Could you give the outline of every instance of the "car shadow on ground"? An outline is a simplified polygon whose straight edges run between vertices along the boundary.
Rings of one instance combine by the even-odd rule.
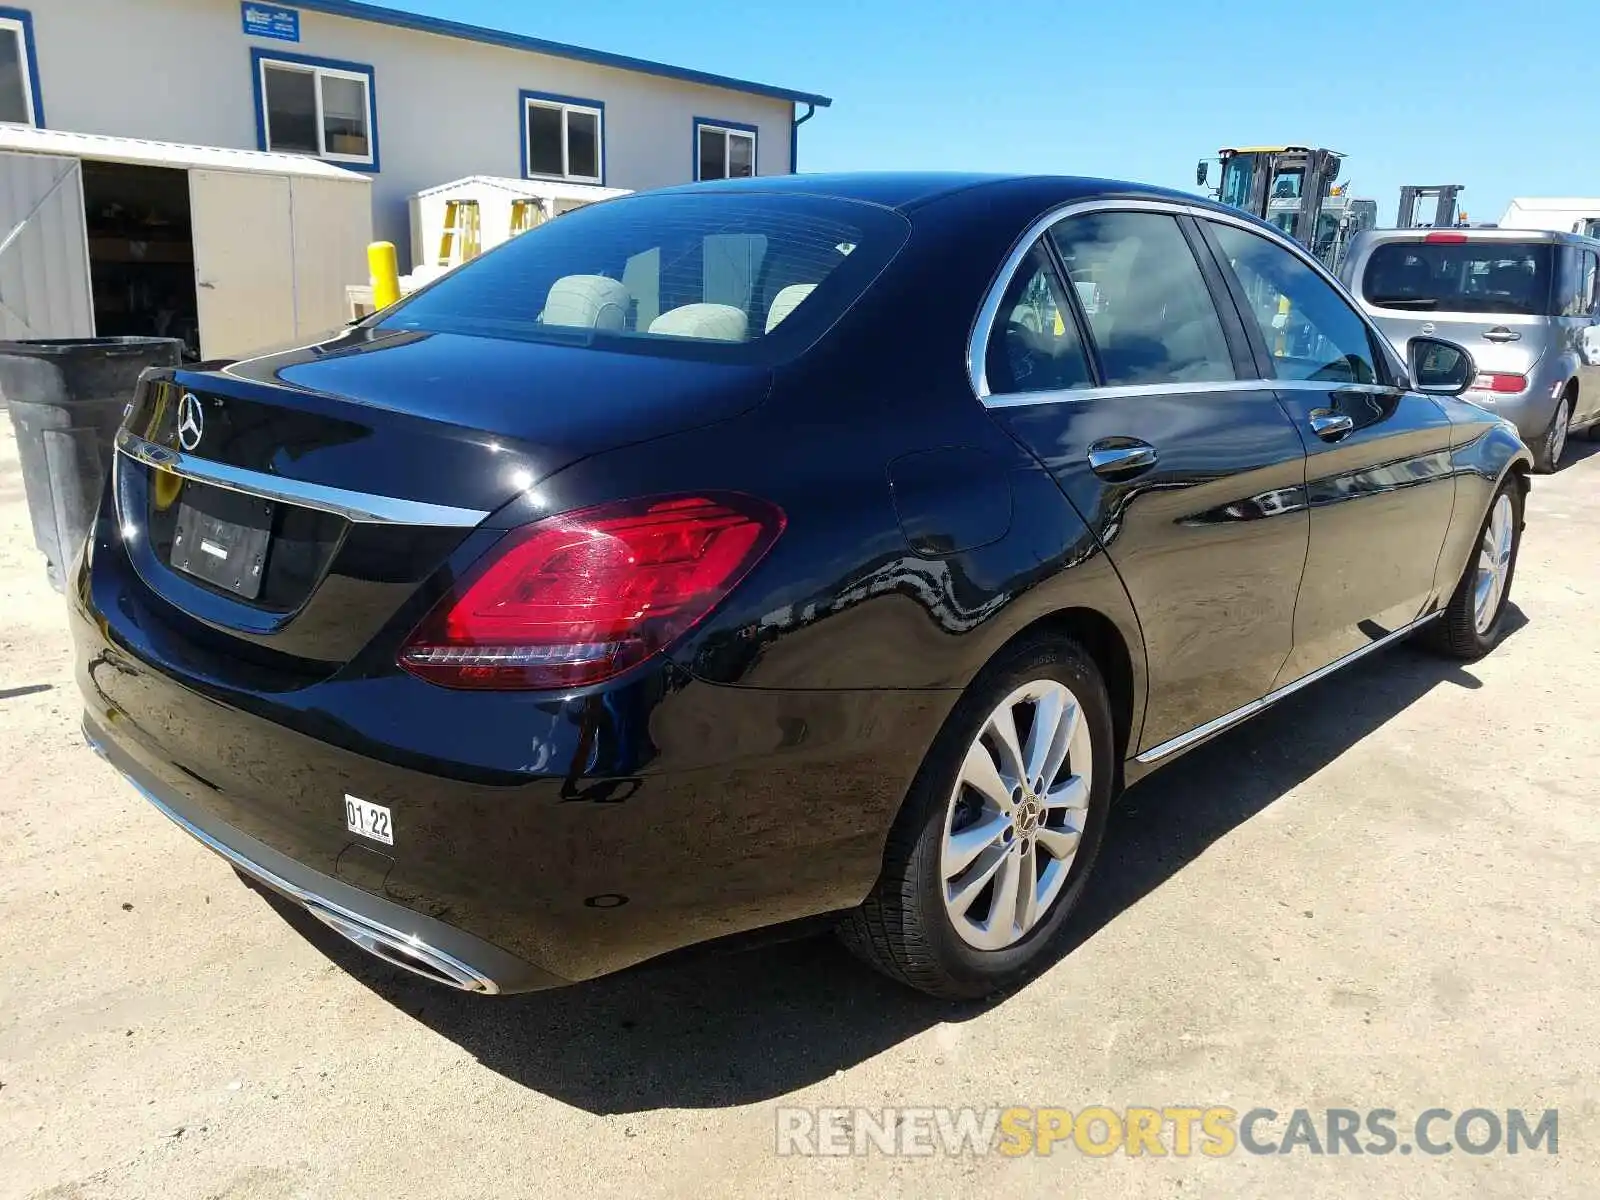
[[[1556,472],[1559,473],[1583,461],[1600,453],[1600,440],[1590,440],[1581,435],[1569,438]]]
[[[1004,1003],[1005,996],[982,1004],[946,1004],[901,988],[857,963],[829,937],[814,937],[753,950],[652,964],[568,989],[497,999],[457,994],[371,959],[283,901],[278,911],[336,963],[381,996],[509,1080],[595,1114],[731,1106],[771,1100],[867,1059],[940,1022],[963,1021]],[[1288,699],[1249,723],[1193,751],[1179,771],[1158,773],[1130,789],[1113,814],[1096,875],[1063,943],[1062,955],[1085,942],[1222,838],[1438,686],[1481,687],[1469,671],[1409,646],[1364,661]],[[1527,622],[1513,604],[1507,611],[1511,635]]]

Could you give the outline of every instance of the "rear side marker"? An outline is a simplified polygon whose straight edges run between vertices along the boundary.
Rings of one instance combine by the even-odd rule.
[[[613,677],[671,644],[707,615],[768,552],[785,526],[784,513],[772,504],[742,494],[710,493],[622,502],[563,514],[526,526],[503,539],[468,576],[423,619],[399,653],[398,665],[421,678],[447,687],[481,689],[551,689],[588,685]]]

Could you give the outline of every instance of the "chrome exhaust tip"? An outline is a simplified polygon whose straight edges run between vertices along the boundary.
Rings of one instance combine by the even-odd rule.
[[[480,994],[497,994],[500,990],[494,981],[452,956],[412,936],[407,937],[344,912],[336,912],[314,901],[302,900],[306,910],[329,928],[367,952],[393,965],[434,982],[460,990]]]

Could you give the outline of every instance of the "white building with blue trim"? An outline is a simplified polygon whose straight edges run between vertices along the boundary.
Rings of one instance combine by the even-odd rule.
[[[636,190],[723,176],[783,174],[797,169],[799,126],[831,101],[823,96],[345,0],[302,0],[292,5],[231,0],[20,0],[29,7],[0,6],[0,120],[91,134],[305,155],[371,176],[375,235],[395,242],[408,262],[410,195],[472,174],[550,180]]]

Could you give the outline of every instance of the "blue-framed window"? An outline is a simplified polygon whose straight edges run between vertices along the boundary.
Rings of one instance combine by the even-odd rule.
[[[44,128],[44,119],[31,12],[18,8],[0,7],[0,122],[18,123]]]
[[[306,154],[355,170],[375,172],[379,169],[379,147],[376,110],[374,69],[369,65],[252,48],[258,145],[261,150]]]
[[[519,94],[522,136],[522,168],[524,177],[532,179],[553,179],[603,185],[605,181],[605,106],[602,101],[523,90]]]
[[[694,136],[694,179],[701,180],[750,177],[756,175],[758,129],[752,125],[712,118],[695,117],[693,122]]]

